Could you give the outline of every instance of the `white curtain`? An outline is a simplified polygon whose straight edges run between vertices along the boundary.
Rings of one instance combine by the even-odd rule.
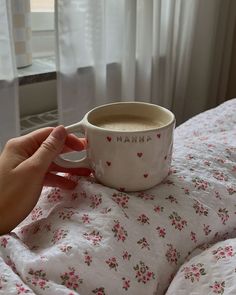
[[[166,107],[173,110],[179,123],[211,106],[215,105],[225,98],[227,76],[232,46],[232,35],[235,22],[236,0],[105,0],[58,0],[56,14],[58,58],[58,103],[61,122],[67,125],[80,119],[92,107],[109,102],[133,100],[152,102]]]
[[[18,82],[16,76],[16,70],[14,48],[12,35],[11,22],[10,5],[10,1],[6,0],[0,0],[0,151],[7,140],[20,134],[19,119],[19,113],[18,90]]]

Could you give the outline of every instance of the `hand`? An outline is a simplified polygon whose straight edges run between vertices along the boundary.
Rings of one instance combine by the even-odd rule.
[[[24,136],[12,139],[8,141],[0,157],[0,234],[6,233],[16,227],[31,211],[36,204],[40,195],[43,185],[54,186],[58,186],[65,189],[72,189],[77,185],[74,182],[61,176],[55,174],[50,172],[68,172],[86,176],[90,174],[90,170],[86,168],[80,168],[68,169],[60,167],[52,163],[56,156],[62,152],[66,152],[74,150],[81,151],[85,146],[85,139],[79,139],[73,135],[67,135],[65,128],[62,126],[51,128],[51,127],[40,129]]]

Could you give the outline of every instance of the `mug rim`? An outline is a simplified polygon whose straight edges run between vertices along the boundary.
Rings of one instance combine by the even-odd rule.
[[[90,127],[90,128],[113,133],[137,133],[150,132],[162,130],[167,128],[172,125],[174,125],[176,121],[175,116],[171,111],[166,108],[159,105],[154,104],[145,102],[128,101],[126,102],[117,102],[105,104],[96,107],[91,110],[87,113],[82,121],[86,121],[84,123]],[[100,127],[91,123],[88,119],[89,115],[94,112],[95,112],[100,109],[111,106],[119,105],[123,105],[126,104],[136,104],[149,106],[154,107],[169,114],[171,117],[171,119],[169,123],[164,125],[160,127],[153,128],[142,130],[131,131],[123,130],[113,130]]]

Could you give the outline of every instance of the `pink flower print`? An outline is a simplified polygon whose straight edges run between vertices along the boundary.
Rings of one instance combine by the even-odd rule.
[[[117,271],[118,263],[116,257],[113,257],[109,258],[109,259],[105,261],[107,265],[108,265],[110,269],[115,269],[113,270]]]
[[[196,263],[198,264],[193,264],[189,266],[184,267],[184,268],[180,271],[185,273],[184,274],[185,279],[190,280],[193,284],[193,282],[198,281],[200,280],[201,276],[206,275],[206,272],[203,266],[205,265],[201,263]]]
[[[81,191],[80,196],[84,198],[85,200],[87,197],[87,193],[85,191]]]
[[[177,200],[174,196],[170,195],[164,199],[171,201],[170,202],[170,203],[174,203],[176,204],[179,202]]]
[[[4,284],[8,282],[4,275],[0,275],[0,290],[3,289],[4,285]]]
[[[7,237],[4,237],[0,238],[0,243],[1,247],[6,248],[8,244],[9,238]]]
[[[82,218],[82,222],[85,224],[90,224],[91,219],[90,218],[88,214],[83,214]]]
[[[73,192],[71,196],[71,200],[74,201],[78,199],[78,197],[79,197],[77,192]]]
[[[88,251],[85,251],[84,254],[84,263],[88,265],[89,267],[91,265],[92,261],[92,257],[93,256],[89,255]]]
[[[228,181],[228,176],[224,175],[223,172],[217,171],[219,170],[214,170],[213,173],[213,177],[218,180],[221,181]]]
[[[169,186],[170,185],[174,185],[174,182],[169,179],[166,179],[161,182],[163,184],[167,184]]]
[[[44,229],[48,232],[52,231],[51,230],[51,223],[47,223],[44,225]]]
[[[225,225],[229,218],[228,210],[225,208],[220,208],[218,211],[218,215],[220,218],[222,222],[222,224],[223,224]]]
[[[125,241],[128,235],[126,230],[125,230],[123,226],[121,226],[119,221],[118,220],[114,220],[114,224],[115,223],[112,229],[113,234],[114,232],[114,237],[118,238],[117,239],[117,241],[121,241],[120,240],[123,242]]]
[[[25,294],[30,292],[30,290],[25,288],[23,285],[24,284],[18,283],[16,283],[16,285],[17,295],[20,294]]]
[[[141,192],[136,196],[139,198],[146,200],[154,200],[154,196],[145,192]]]
[[[204,180],[199,178],[200,177],[196,177],[191,181],[193,182],[195,187],[199,190],[204,190],[204,191],[208,188],[209,184],[208,182]]]
[[[176,228],[174,229],[178,229],[180,231],[186,227],[187,225],[187,221],[181,218],[177,213],[178,212],[171,212],[173,213],[169,216],[169,220],[170,219],[172,223],[170,224],[172,225]]]
[[[163,207],[159,205],[155,205],[153,210],[157,213],[159,213],[164,211],[164,207]]]
[[[212,289],[213,293],[218,294],[223,294],[225,289],[225,281],[220,281],[222,282],[216,281],[213,283],[215,284],[208,286]]]
[[[54,230],[53,232],[53,236],[51,241],[53,244],[57,244],[55,243],[66,237],[69,231],[70,230],[66,230],[58,228],[59,229]]]
[[[102,202],[102,195],[100,194],[96,195],[95,193],[95,195],[91,195],[90,198],[91,202],[90,207],[94,209],[98,207]]]
[[[207,216],[209,211],[207,208],[208,207],[202,206],[204,205],[199,202],[199,201],[195,201],[193,207],[195,209],[196,215],[197,213],[200,217],[202,215]]]
[[[184,193],[187,195],[189,195],[190,192],[188,188],[182,188],[184,189]]]
[[[131,254],[126,251],[123,251],[123,255],[122,256],[123,260],[125,260],[129,261],[131,257]]]
[[[166,232],[165,228],[162,228],[158,226],[156,229],[158,232],[159,237],[165,238],[166,234]]]
[[[23,235],[27,234],[29,231],[29,227],[25,226],[26,227],[21,228],[20,233]]]
[[[151,224],[149,222],[149,218],[144,214],[142,214],[137,218],[137,222],[138,220],[142,225],[147,224]]]
[[[196,235],[197,234],[191,231],[190,236],[191,240],[195,243],[197,242]]]
[[[210,234],[211,232],[210,225],[203,224],[203,230],[206,236]]]
[[[223,199],[220,197],[220,193],[217,191],[215,191],[215,198],[217,199],[221,199],[219,200]]]
[[[120,207],[124,209],[128,208],[129,196],[126,194],[121,192],[119,193],[114,193],[112,197],[112,200],[117,203]]]
[[[123,287],[121,287],[127,291],[130,287],[130,280],[124,277],[122,279],[123,283]]]
[[[31,215],[31,220],[34,221],[38,220],[43,214],[43,209],[42,211],[41,207],[36,207],[32,210]]]
[[[36,224],[33,228],[32,233],[35,234],[36,234],[41,231],[41,227],[40,224]]]
[[[215,158],[215,160],[219,163],[224,164],[225,162],[225,160],[221,158]]]
[[[67,210],[67,211],[65,210],[60,212],[59,213],[59,218],[65,220],[71,220],[71,217],[76,213],[72,210]]]
[[[180,253],[174,248],[172,244],[167,244],[168,248],[168,250],[167,250],[165,255],[167,259],[167,260],[170,264],[174,264],[173,263],[177,265],[177,262],[180,257]]]
[[[228,190],[229,195],[232,195],[236,193],[236,189],[233,187],[227,187],[227,192]]]
[[[173,174],[176,174],[178,172],[177,169],[176,169],[173,167],[171,167],[168,173],[168,177],[169,176]]]
[[[145,284],[152,279],[155,279],[155,274],[151,271],[150,271],[148,266],[146,266],[144,262],[140,261],[137,265],[132,268],[135,270],[135,277],[139,283],[141,283]]]
[[[104,287],[100,287],[98,288],[97,288],[93,290],[92,289],[92,293],[96,294],[97,295],[106,295]]]
[[[186,157],[187,160],[190,160],[195,159],[195,156],[194,156],[190,154],[189,153]]]
[[[61,201],[63,197],[62,196],[60,192],[60,189],[59,188],[56,188],[52,189],[52,190],[47,197],[48,202],[53,203]]]
[[[12,269],[12,271],[18,275],[19,275],[17,271],[15,263],[13,262],[9,256],[7,256],[6,264]]]
[[[62,252],[67,253],[72,249],[72,246],[65,244],[66,245],[61,245],[59,248]]]
[[[61,284],[72,290],[77,291],[78,291],[80,286],[83,282],[83,280],[78,273],[76,273],[74,268],[73,267],[69,267],[68,270],[68,272],[66,272],[60,276],[61,280],[62,280]]]
[[[145,237],[141,238],[138,242],[137,240],[137,244],[141,246],[141,249],[145,248],[149,250],[150,250],[150,247],[148,246],[150,246]]]
[[[99,245],[102,239],[102,235],[98,232],[100,231],[97,231],[93,230],[92,232],[88,233],[84,233],[83,235],[85,239],[92,242],[92,244],[96,246],[97,245]]]
[[[205,160],[204,163],[204,165],[209,166],[211,165],[211,162],[207,160]]]
[[[178,177],[182,182],[186,177],[182,175],[179,175]],[[193,168],[190,168],[191,171],[193,171]],[[172,184],[174,184],[173,181]]]
[[[221,259],[232,257],[236,254],[232,246],[230,245],[228,246],[222,247],[218,247],[217,249],[212,251],[213,256],[215,257],[217,261]]]
[[[29,284],[30,283],[35,286],[41,288],[39,289],[46,290],[44,289],[49,288],[48,284],[48,280],[46,276],[46,273],[41,270],[43,269],[34,271],[33,269],[30,269],[28,273],[30,276],[29,278],[27,275],[26,280]]]

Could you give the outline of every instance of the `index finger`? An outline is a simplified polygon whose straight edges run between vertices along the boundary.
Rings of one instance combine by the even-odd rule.
[[[65,152],[70,151],[80,151],[86,148],[87,143],[85,138],[79,138],[73,134],[69,134],[66,139],[65,144]],[[64,153],[64,148],[63,151]]]

